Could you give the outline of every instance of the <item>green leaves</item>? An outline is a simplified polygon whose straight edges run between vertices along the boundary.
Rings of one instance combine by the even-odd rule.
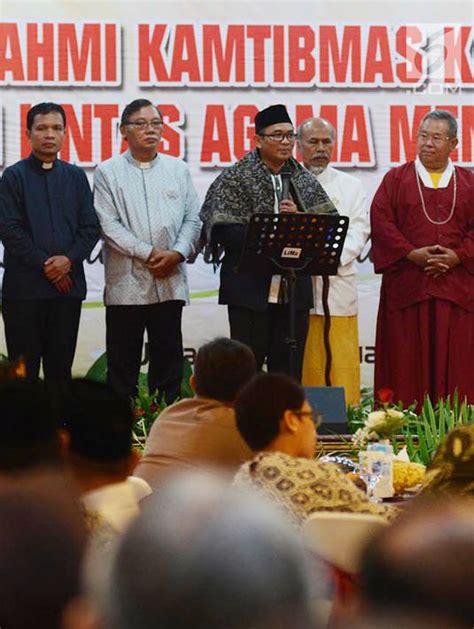
[[[154,422],[167,405],[159,391],[148,392],[147,373],[140,372],[138,382],[138,395],[132,401],[132,405],[136,418],[133,433],[135,444],[138,448],[143,449],[149,433]],[[100,382],[106,382],[107,376],[107,356],[104,352],[93,364],[86,374],[86,378]],[[185,398],[193,397],[194,393],[190,384],[190,377],[192,374],[192,368],[187,358],[183,357],[183,376],[180,397]]]
[[[405,410],[406,419],[405,423],[400,429],[400,433],[404,438],[410,460],[428,465],[439,445],[452,429],[460,425],[474,422],[474,405],[468,405],[465,399],[460,400],[457,390],[452,395],[438,400],[434,405],[426,395],[419,416],[414,411],[415,404]],[[363,393],[360,406],[347,408],[349,432],[354,433],[365,424],[368,416],[374,409],[374,398],[370,391],[366,389]],[[395,451],[398,443],[396,439],[392,439]],[[398,403],[397,408],[402,411],[402,405]]]
[[[349,433],[353,433],[364,425],[366,417],[374,410],[374,400],[373,389],[369,387],[364,387],[361,391],[361,400],[360,405],[354,406],[348,406],[346,411],[348,428]]]
[[[150,394],[147,385],[139,384],[138,395],[133,399],[132,403],[136,419],[133,431],[133,436],[137,447],[143,449],[147,438],[154,422],[167,405],[157,390]]]
[[[107,356],[105,352],[92,364],[85,376],[88,379],[100,382],[106,382],[107,372]]]
[[[428,465],[441,442],[452,429],[460,425],[474,422],[474,405],[467,404],[465,398],[461,403],[456,390],[452,397],[440,398],[434,407],[428,396],[425,397],[420,415],[412,417],[403,430],[406,441],[408,453],[410,460]]]

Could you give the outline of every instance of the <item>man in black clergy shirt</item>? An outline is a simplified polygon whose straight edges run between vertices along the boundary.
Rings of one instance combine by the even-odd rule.
[[[31,155],[6,169],[0,182],[0,236],[4,246],[4,271],[2,294],[2,308],[9,359],[24,356],[28,378],[37,378],[42,360],[45,380],[60,385],[70,379],[77,338],[82,300],[87,296],[83,261],[90,253],[98,239],[98,221],[94,210],[91,191],[85,173],[79,168],[56,158],[65,140],[66,120],[64,109],[56,103],[39,103],[27,112],[27,134],[32,150]]]

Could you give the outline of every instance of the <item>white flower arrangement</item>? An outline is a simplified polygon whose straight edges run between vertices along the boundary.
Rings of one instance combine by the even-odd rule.
[[[389,439],[398,432],[405,423],[407,419],[406,413],[389,405],[392,398],[392,392],[388,390],[381,390],[378,395],[380,402],[384,408],[370,412],[364,422],[364,425],[355,432],[352,438],[355,447],[360,449],[364,448],[368,441],[377,441],[383,439]]]

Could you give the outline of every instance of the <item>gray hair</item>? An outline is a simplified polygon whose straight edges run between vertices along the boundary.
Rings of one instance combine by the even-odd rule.
[[[315,624],[310,608],[309,580],[304,556],[297,534],[283,518],[283,514],[259,498],[231,487],[218,480],[195,473],[175,477],[156,495],[150,497],[145,508],[129,530],[118,551],[111,580],[106,616],[110,627],[117,629],[174,629],[178,627],[192,627],[196,629],[263,629],[270,626],[280,629],[307,629]]]
[[[447,122],[449,127],[449,135],[451,139],[457,137],[458,126],[457,121],[451,113],[445,110],[433,110],[425,115],[421,123],[420,128],[426,121],[431,119],[435,120],[439,120]]]
[[[315,117],[311,117],[313,118],[308,118],[303,121],[298,127],[296,133],[298,140],[301,140],[306,127],[310,126],[316,122],[321,122],[329,127],[330,132],[332,140],[334,140],[336,136],[336,131],[333,125],[327,120],[323,118]]]
[[[455,626],[471,627],[474,617],[474,598],[472,594],[472,567],[474,563],[474,506],[471,499],[464,499],[453,490],[452,496],[442,496],[417,498],[394,522],[392,526],[383,528],[371,540],[362,555],[359,581],[361,600],[366,608],[375,611],[431,614],[448,620],[445,626]]]

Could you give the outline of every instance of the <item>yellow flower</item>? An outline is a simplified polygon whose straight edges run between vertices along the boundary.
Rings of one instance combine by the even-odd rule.
[[[365,422],[367,427],[371,428],[382,422],[386,419],[386,415],[385,411],[381,410],[377,411],[374,411],[368,414],[367,421]]]
[[[407,489],[415,486],[422,482],[424,478],[426,470],[425,466],[417,463],[394,460],[393,465],[393,484],[395,493],[401,493]]]
[[[398,410],[391,408],[386,411],[388,416],[394,418],[398,419],[402,419],[404,417],[404,413]]]

